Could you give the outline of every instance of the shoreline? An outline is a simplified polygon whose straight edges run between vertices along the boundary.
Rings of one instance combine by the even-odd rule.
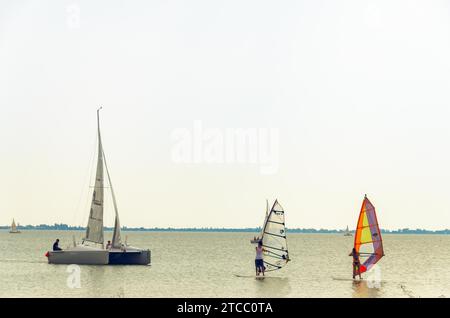
[[[258,234],[262,230],[259,228],[122,228],[122,231],[127,232],[168,232],[191,233],[253,233]],[[439,230],[435,231],[427,230],[416,230],[405,229],[401,230],[381,230],[381,234],[406,235],[450,235],[450,230]],[[287,229],[287,233],[310,234],[339,234],[344,236],[345,231],[337,230],[327,230],[323,229],[319,230],[311,229]],[[81,232],[87,229],[80,227],[66,228],[50,227],[46,228],[38,227],[18,227],[18,231],[77,231]],[[9,232],[10,227],[6,226],[1,226],[0,231]],[[105,228],[105,232],[112,232],[113,228]],[[354,233],[352,232],[352,237],[354,237]]]

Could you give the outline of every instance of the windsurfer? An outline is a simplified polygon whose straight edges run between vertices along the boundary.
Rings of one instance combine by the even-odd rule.
[[[259,240],[258,245],[256,248],[256,255],[255,262],[256,272],[256,276],[260,276],[259,275],[261,272],[264,277],[265,269],[263,258],[263,252],[265,251],[262,245],[262,241],[260,241]]]
[[[351,253],[348,255],[353,257],[353,279],[355,279],[355,276],[358,275],[361,280],[361,269],[360,271],[361,266],[360,262],[359,257],[360,254],[357,252],[355,248],[353,248]]]

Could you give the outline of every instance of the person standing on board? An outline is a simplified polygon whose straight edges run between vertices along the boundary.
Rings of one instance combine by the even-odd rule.
[[[262,241],[261,240],[258,242],[258,246],[256,248],[256,255],[255,262],[256,272],[256,276],[260,276],[259,275],[261,272],[264,277],[265,268],[263,260],[263,252],[265,251],[262,245]]]
[[[53,251],[59,251],[63,250],[59,247],[59,239],[56,239],[56,240],[53,245]]]
[[[360,254],[357,252],[355,248],[353,248],[351,253],[348,255],[353,257],[353,279],[355,279],[355,276],[358,275],[360,280],[361,278],[360,266],[361,266],[359,258]]]

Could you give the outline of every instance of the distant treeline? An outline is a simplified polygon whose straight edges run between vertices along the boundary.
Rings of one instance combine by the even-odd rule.
[[[201,228],[157,228],[159,227],[151,228],[142,228],[144,227],[135,228],[123,227],[122,230],[127,231],[159,232],[244,232],[259,233],[262,228],[215,228],[211,227]],[[70,226],[66,224],[56,224],[52,225],[43,224],[39,225],[19,225],[18,230],[57,230],[62,231],[66,230],[75,231],[82,231],[87,229],[85,227],[77,226]],[[391,230],[381,230],[382,233],[395,234],[450,234],[450,230],[449,229],[433,231],[422,229],[415,229],[403,228],[405,229]],[[291,233],[303,233],[341,234],[345,233],[345,230],[315,229],[310,228],[288,228],[287,231]],[[0,226],[0,230],[6,230],[10,229],[10,226]],[[105,231],[112,231],[113,227],[105,227]]]

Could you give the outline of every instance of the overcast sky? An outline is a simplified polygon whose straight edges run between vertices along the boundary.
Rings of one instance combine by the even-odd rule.
[[[405,0],[297,1],[26,1],[0,1],[0,224],[9,224],[13,217],[21,224],[64,223],[85,226],[89,211],[96,139],[96,109],[102,104],[102,131],[105,150],[118,202],[122,225],[152,227],[253,227],[262,225],[266,199],[278,199],[285,209],[287,227],[343,228],[355,226],[363,197],[366,192],[377,209],[380,225],[385,228],[450,228],[450,2]],[[269,144],[275,171],[263,173],[260,159],[246,162],[179,162],[173,158],[179,143],[177,132],[194,133],[197,125],[213,131],[216,139],[229,130],[250,129],[273,132],[272,139],[260,136],[258,142]],[[105,217],[107,225],[111,225],[113,212],[108,208]]]

